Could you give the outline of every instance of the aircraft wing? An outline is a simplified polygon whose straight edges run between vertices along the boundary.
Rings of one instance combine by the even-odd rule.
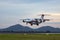
[[[46,21],[50,21],[50,19],[43,19]]]

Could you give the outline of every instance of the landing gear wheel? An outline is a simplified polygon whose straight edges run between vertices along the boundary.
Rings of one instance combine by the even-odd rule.
[[[36,25],[38,26],[40,24],[37,23]]]
[[[32,23],[31,26],[33,25]]]

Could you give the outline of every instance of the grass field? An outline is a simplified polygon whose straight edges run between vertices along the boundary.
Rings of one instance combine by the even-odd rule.
[[[0,40],[60,40],[60,34],[19,34],[15,33],[17,34],[0,34]]]

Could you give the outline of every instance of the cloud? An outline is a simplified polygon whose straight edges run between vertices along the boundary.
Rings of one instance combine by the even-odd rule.
[[[17,16],[21,15],[19,16],[23,16],[24,13],[24,16],[27,15],[25,16],[33,14],[34,16],[34,12],[36,14],[39,12],[48,12],[55,13],[53,12],[58,13],[60,13],[60,7],[59,0],[42,0],[44,1],[40,0],[0,0],[0,13],[2,13],[1,16],[2,14],[7,15],[12,15],[13,17],[13,15]],[[24,3],[27,2],[28,2],[28,3]],[[17,2],[17,3],[16,4],[16,2]],[[31,2],[32,2],[33,3],[31,3]],[[30,3],[29,3],[29,2],[30,2]]]
[[[39,13],[46,12],[46,13],[60,13],[60,0],[0,0],[0,19],[1,19],[1,21],[0,21],[1,23],[0,24],[2,23],[2,24],[5,24],[7,22],[7,24],[12,24],[12,21],[13,23],[17,23],[15,21],[17,21],[17,19],[20,19],[20,18],[25,18],[25,17],[33,17],[33,15],[35,15],[38,14],[38,11]],[[13,19],[11,20],[11,18]],[[9,20],[7,21],[7,19]],[[5,20],[6,22],[4,22]],[[7,18],[8,17],[8,18]],[[5,18],[6,18],[6,19]],[[4,20],[3,20],[4,19]],[[3,21],[2,20],[3,20]],[[13,22],[14,21],[14,22]]]

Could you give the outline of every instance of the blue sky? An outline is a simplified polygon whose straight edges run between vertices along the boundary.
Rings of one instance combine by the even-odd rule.
[[[38,13],[43,13],[41,12],[45,13],[49,13],[47,14],[51,13],[55,14],[55,13],[59,14],[60,12],[60,0],[0,0],[0,27],[4,27],[15,24],[19,23],[19,19],[22,18],[32,17],[37,14],[38,16]]]

